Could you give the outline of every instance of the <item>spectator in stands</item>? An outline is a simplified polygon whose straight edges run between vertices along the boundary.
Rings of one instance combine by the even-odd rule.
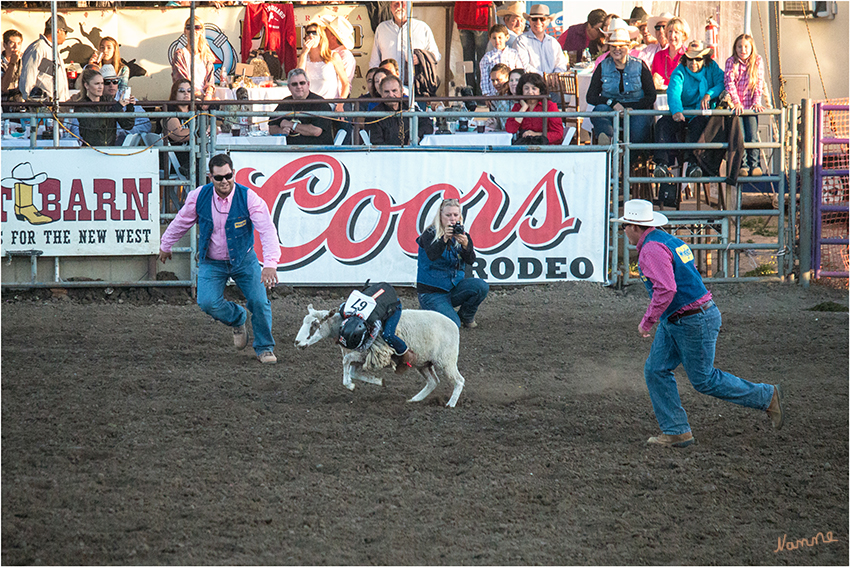
[[[522,66],[527,72],[541,74],[567,71],[569,62],[557,40],[545,33],[546,27],[551,19],[548,5],[536,4],[531,7],[530,13],[523,14],[530,23],[530,30],[521,35],[516,44],[516,49],[519,54]]]
[[[396,76],[384,67],[378,67],[373,74],[373,79],[374,93],[376,98],[381,98],[382,96],[380,92],[380,85],[384,78],[388,76]],[[367,104],[367,111],[372,111],[380,103],[376,102],[372,102]]]
[[[494,96],[505,96],[510,95],[509,77],[511,73],[510,69],[506,64],[498,63],[490,69],[490,81],[496,92]],[[487,102],[488,110],[496,112],[509,112],[514,105],[514,101],[510,100],[492,100]],[[508,117],[492,117],[487,120],[486,126],[491,130],[499,131],[504,130],[504,124]]]
[[[725,64],[725,87],[731,99],[733,109],[738,116],[745,110],[764,111],[761,100],[765,85],[763,60],[756,52],[754,39],[750,34],[740,34],[733,43],[733,55],[728,58]],[[739,177],[749,175],[760,176],[764,173],[760,167],[760,150],[756,148],[746,149]],[[758,117],[753,115],[740,117],[745,143],[758,142]]]
[[[342,62],[348,82],[350,93],[356,69],[356,59],[351,51],[354,47],[354,28],[347,18],[339,15],[328,21],[324,28],[330,49],[339,56]],[[340,81],[339,86],[339,92],[343,91],[342,83]]]
[[[81,102],[102,102],[106,104],[95,106],[82,106],[74,108],[74,113],[78,115],[92,113],[115,112],[134,112],[135,97],[131,97],[127,100],[115,101],[113,97],[104,97],[104,79],[100,72],[92,69],[86,69],[83,73],[83,88],[74,100]],[[118,125],[127,130],[133,128],[135,120],[133,116],[119,119],[99,116],[87,117],[77,116],[71,120],[71,132],[79,132],[79,136],[91,146],[110,146],[115,145]]]
[[[347,98],[350,90],[350,84],[340,55],[330,49],[326,33],[320,27],[318,23],[310,23],[305,28],[305,37],[304,46],[298,61],[298,68],[304,69],[310,83],[312,92],[325,99],[332,99]],[[336,103],[335,108],[337,112],[343,112],[343,103]]]
[[[603,61],[609,57],[609,51],[608,38],[615,30],[627,30],[630,43],[634,48],[639,40],[640,36],[640,32],[636,26],[632,26],[618,17],[614,17],[609,21],[608,25],[603,31],[603,37],[605,38],[604,51],[600,52],[598,56],[593,63],[595,69]],[[635,49],[629,49],[629,55],[637,57],[639,52]]]
[[[19,83],[19,90],[23,99],[27,100],[34,89],[38,88],[45,95],[52,98],[54,89],[54,77],[51,17],[45,23],[44,33],[34,42],[27,47],[22,56],[21,71]],[[69,93],[66,70],[61,57],[59,57],[56,72],[61,79],[56,84],[57,100],[61,102],[69,99]],[[66,23],[63,16],[57,14],[57,25],[56,36],[58,45],[63,45],[67,33],[73,31]],[[41,63],[46,60],[50,65],[50,69],[45,69]]]
[[[283,135],[287,137],[287,145],[333,145],[333,135],[331,122],[325,117],[302,116],[297,118],[275,118],[269,124],[269,130],[271,135]],[[310,90],[310,81],[305,71],[299,67],[290,71],[287,76],[287,83],[292,95],[283,99],[298,101],[314,100],[318,101],[325,100]],[[274,112],[313,112],[324,107],[317,103],[300,102],[295,104],[280,104]]]
[[[392,58],[399,62],[406,62],[408,27],[412,43],[411,51],[418,50],[427,51],[436,62],[440,62],[441,56],[432,31],[426,23],[414,18],[408,22],[405,1],[391,1],[390,6],[392,14],[392,19],[380,23],[375,30],[374,41],[369,63],[370,67],[378,67],[381,61]],[[413,59],[413,66],[420,64],[418,57],[414,52]]]
[[[709,120],[709,116],[702,115],[685,117],[683,110],[708,110],[715,107],[724,88],[724,75],[718,64],[711,58],[711,48],[706,47],[701,41],[696,40],[689,43],[680,63],[672,72],[667,92],[667,99],[672,116],[662,116],[656,124],[656,141],[661,144],[676,143],[683,135],[686,143],[694,143],[698,140]],[[655,177],[667,177],[672,163],[669,149],[660,149],[655,151]],[[693,156],[693,149],[687,149],[683,160],[689,162],[687,177],[702,177],[703,173]]]
[[[382,145],[405,146],[410,144],[410,120],[395,114],[386,118],[379,120],[368,126],[370,140],[373,145]],[[373,110],[388,112],[396,112],[409,109],[409,103],[403,98],[401,80],[393,75],[389,75],[380,82],[380,90],[382,98],[395,100],[382,102]],[[418,137],[420,141],[424,135],[433,133],[433,126],[429,117],[418,117]]]
[[[507,46],[509,35],[507,27],[500,24],[496,24],[490,28],[489,35],[491,43],[494,49],[485,53],[480,62],[481,92],[484,96],[494,96],[497,92],[497,88],[491,83],[490,72],[495,65],[500,64],[506,65],[509,69],[521,66],[521,61],[517,51],[508,47]]]
[[[186,19],[184,31],[187,43],[185,47],[179,48],[175,53],[172,63],[172,80],[176,81],[181,78],[190,80],[196,95],[200,95],[203,100],[211,100],[215,98],[214,72],[215,58],[206,40],[203,21],[199,18]],[[193,59],[194,61],[194,80],[191,76]],[[194,40],[194,55],[191,50],[192,46]]]
[[[389,58],[380,62],[379,68],[383,69],[387,71],[391,74],[395,76],[400,78],[400,71],[398,63],[394,58]]]
[[[649,16],[647,20],[645,40],[647,47],[643,49],[640,58],[644,60],[651,69],[656,54],[660,51],[666,49],[668,44],[666,32],[666,27],[669,21],[675,17],[671,12],[664,12],[657,16]],[[650,40],[651,34],[654,34],[654,42]]]
[[[106,65],[111,65],[114,69],[120,81],[118,88],[122,90],[128,86],[130,72],[129,67],[123,64],[121,60],[119,46],[118,42],[112,37],[106,36],[101,39],[98,50],[93,53],[89,60],[89,64],[96,64],[102,67]]]
[[[119,90],[120,86],[120,79],[112,66],[108,64],[101,67],[101,74],[103,78],[104,85],[103,96],[104,101],[120,101],[124,98],[125,89]],[[150,120],[145,116],[135,117],[133,128],[125,129],[119,122],[116,136],[115,145],[122,145],[128,134],[139,133],[149,133],[152,129]],[[141,106],[135,105],[129,108],[137,112],[145,112]],[[127,106],[122,106],[122,110],[127,110]]]
[[[189,144],[191,129],[188,125],[183,123],[184,119],[174,116],[161,119],[162,132],[168,145],[183,146]],[[193,93],[190,81],[184,77],[173,81],[169,97],[174,104],[168,106],[168,110],[174,112],[189,112]],[[178,169],[181,175],[189,177],[189,154],[185,152],[174,152],[179,164]]]
[[[493,0],[479,1],[471,1],[467,0],[454,2],[453,17],[457,27],[462,48],[463,61],[472,63],[473,72],[465,74],[466,85],[473,87],[474,95],[482,95],[480,85],[489,79],[489,74],[481,71],[480,64],[484,55],[487,51],[491,16],[493,8]]]
[[[2,76],[0,80],[0,90],[2,93],[2,102],[22,102],[23,100],[19,88],[19,83],[21,74],[22,36],[21,32],[14,29],[10,29],[3,33]],[[4,103],[3,108],[3,112],[8,112],[12,111],[12,107],[8,107]]]
[[[598,65],[593,74],[586,96],[587,103],[594,105],[593,112],[621,111],[625,108],[642,109],[651,109],[656,99],[656,92],[650,71],[641,60],[629,55],[631,40],[628,30],[624,28],[617,28],[608,36],[609,56]],[[631,116],[630,121],[630,141],[635,143],[648,142],[650,138],[652,120],[652,116]],[[600,145],[609,145],[613,135],[613,126],[612,119],[607,117],[592,117],[591,120]]]
[[[510,71],[509,76],[509,80],[508,84],[509,88],[509,94],[516,96],[518,93],[517,86],[518,88],[519,81],[525,73],[525,70],[521,68],[515,68]]]
[[[687,22],[680,18],[674,17],[668,21],[665,27],[665,32],[667,39],[667,48],[658,51],[653,60],[651,69],[657,90],[666,89],[672,73],[678,66],[688,40],[690,32]]]
[[[558,40],[562,50],[567,52],[570,61],[577,63],[581,60],[584,49],[591,48],[591,43],[601,37],[607,14],[604,9],[595,9],[588,14],[586,22],[581,23],[571,26],[562,34]],[[591,49],[591,56],[595,56],[598,51],[598,45],[594,44],[593,49]]]
[[[543,117],[511,117],[507,119],[505,126],[506,131],[517,134],[514,145],[558,145],[563,141],[564,131],[562,119],[554,114],[552,118],[547,118],[547,132],[545,137],[543,131]],[[525,73],[519,81],[518,90],[524,96],[548,95],[548,89],[541,75],[537,73]],[[512,112],[544,112],[559,112],[556,104],[547,98],[530,98],[521,100],[512,107]]]
[[[516,49],[516,42],[521,34],[525,33],[526,21],[523,16],[525,8],[525,1],[510,1],[503,4],[497,11],[497,16],[502,18],[510,36],[506,45],[512,49]]]

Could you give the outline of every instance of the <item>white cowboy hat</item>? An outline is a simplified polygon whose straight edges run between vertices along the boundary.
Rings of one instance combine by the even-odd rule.
[[[629,31],[623,28],[618,28],[608,33],[606,40],[606,44],[610,46],[623,45],[630,45],[632,41]]]
[[[617,219],[615,222],[625,223],[642,226],[655,227],[662,226],[668,223],[667,217],[660,213],[653,211],[652,203],[648,201],[639,199],[633,199],[626,202],[624,206],[624,216]]]
[[[354,46],[355,31],[353,26],[348,19],[342,16],[336,16],[325,24],[327,28],[333,33],[344,47],[349,50],[352,50]]]
[[[3,179],[2,182],[4,185],[7,181],[11,181],[35,186],[40,184],[47,179],[47,173],[43,172],[38,174],[33,173],[31,162],[24,162],[18,164],[13,168],[10,176]]]
[[[609,24],[607,29],[602,32],[604,35],[609,36],[618,30],[625,30],[630,38],[635,40],[640,37],[640,30],[635,26],[628,25],[626,21],[619,18],[613,18]],[[610,43],[611,39],[606,39],[606,43]]]
[[[113,65],[107,64],[101,67],[100,73],[104,79],[111,79],[118,78],[118,76]]]
[[[675,15],[669,12],[664,12],[657,16],[650,16],[647,20],[647,25],[649,28],[654,30],[655,26],[660,22],[666,22],[675,17]]]
[[[690,59],[699,59],[703,57],[711,52],[711,48],[706,46],[702,41],[698,40],[694,40],[689,42],[687,46],[687,51],[682,55]]]
[[[533,17],[538,17],[542,16],[546,18],[551,20],[551,16],[549,12],[549,8],[547,5],[539,4],[534,4],[531,8],[529,13],[523,13],[523,17],[527,20],[529,20]]]
[[[525,5],[525,1],[514,1],[512,2],[507,2],[498,9],[496,13],[497,17],[502,17],[506,15],[514,15],[520,17],[524,17]]]

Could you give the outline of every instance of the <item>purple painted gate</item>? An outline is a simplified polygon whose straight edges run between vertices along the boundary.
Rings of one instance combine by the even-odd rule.
[[[848,277],[848,231],[850,196],[850,167],[848,163],[848,106],[847,99],[817,103],[815,112],[816,136],[813,183],[814,193],[814,232],[812,258],[815,277]]]

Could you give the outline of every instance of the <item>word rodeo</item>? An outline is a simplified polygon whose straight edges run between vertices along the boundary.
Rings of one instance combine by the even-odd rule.
[[[785,534],[780,538],[778,538],[778,545],[774,552],[775,553],[786,550],[791,551],[804,547],[813,547],[819,543],[831,543],[839,541],[833,538],[833,534],[831,531],[826,533],[826,536],[819,532],[809,540],[804,538],[793,541],[787,541],[787,534]]]
[[[547,171],[527,194],[514,213],[509,214],[510,198],[490,173],[483,172],[471,190],[464,195],[453,185],[440,183],[426,187],[405,202],[396,203],[390,194],[375,188],[349,193],[350,181],[347,168],[331,156],[318,154],[297,158],[267,177],[252,168],[239,169],[236,176],[238,182],[255,190],[268,204],[279,234],[293,233],[290,223],[302,223],[304,216],[330,218],[329,222],[322,221],[323,230],[307,242],[290,246],[282,241],[279,271],[302,269],[327,252],[344,265],[365,264],[380,254],[395,237],[403,253],[412,258],[416,257],[418,249],[416,239],[430,221],[441,199],[459,199],[464,217],[474,211],[466,230],[473,235],[476,250],[480,255],[473,269],[479,277],[534,279],[590,278],[595,270],[592,261],[586,257],[566,258],[561,251],[551,257],[504,257],[497,255],[518,240],[528,249],[538,253],[556,248],[568,237],[579,233],[583,222],[570,214],[563,184],[563,173],[555,169]],[[319,172],[326,181],[318,182]],[[254,183],[262,179],[262,186]]]

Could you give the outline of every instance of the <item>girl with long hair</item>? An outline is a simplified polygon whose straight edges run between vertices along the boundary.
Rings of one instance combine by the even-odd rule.
[[[740,116],[744,110],[763,111],[761,100],[765,85],[763,60],[756,52],[754,38],[747,34],[740,34],[733,43],[733,55],[728,58],[725,64],[725,87],[731,99],[734,111],[740,118],[745,142],[756,142],[758,131],[758,117],[753,115]],[[760,150],[756,148],[746,149],[739,177],[748,175],[759,176],[763,174],[760,164]]]
[[[305,27],[305,43],[298,61],[298,67],[304,70],[310,82],[310,91],[326,99],[339,99],[348,97],[350,90],[350,84],[340,55],[331,49],[326,35],[317,23],[311,23]],[[334,108],[338,112],[343,112],[343,103],[337,103]]]
[[[194,91],[200,95],[204,100],[211,100],[215,98],[214,71],[214,64],[215,58],[206,40],[203,21],[199,18],[186,19],[184,33],[188,45],[176,50],[172,64],[172,80],[176,81],[181,78],[190,80]],[[191,75],[193,58],[194,60],[194,79]],[[194,37],[194,52],[191,51],[193,35]]]
[[[123,106],[127,106],[128,118],[111,118],[95,116],[74,118],[69,121],[71,131],[77,133],[87,143],[92,146],[110,146],[115,144],[118,123],[125,130],[131,129],[135,124],[134,110],[135,97],[125,101],[104,100],[103,96],[104,88],[104,80],[99,70],[88,68],[82,72],[81,91],[71,100],[81,102],[102,102],[106,104],[75,107],[74,114],[83,114],[105,112],[121,112]]]
[[[119,79],[119,91],[125,89],[128,85],[130,71],[128,66],[124,65],[121,60],[119,45],[116,39],[109,36],[104,36],[99,43],[99,49],[93,54],[89,60],[89,64],[101,66],[112,65]]]

